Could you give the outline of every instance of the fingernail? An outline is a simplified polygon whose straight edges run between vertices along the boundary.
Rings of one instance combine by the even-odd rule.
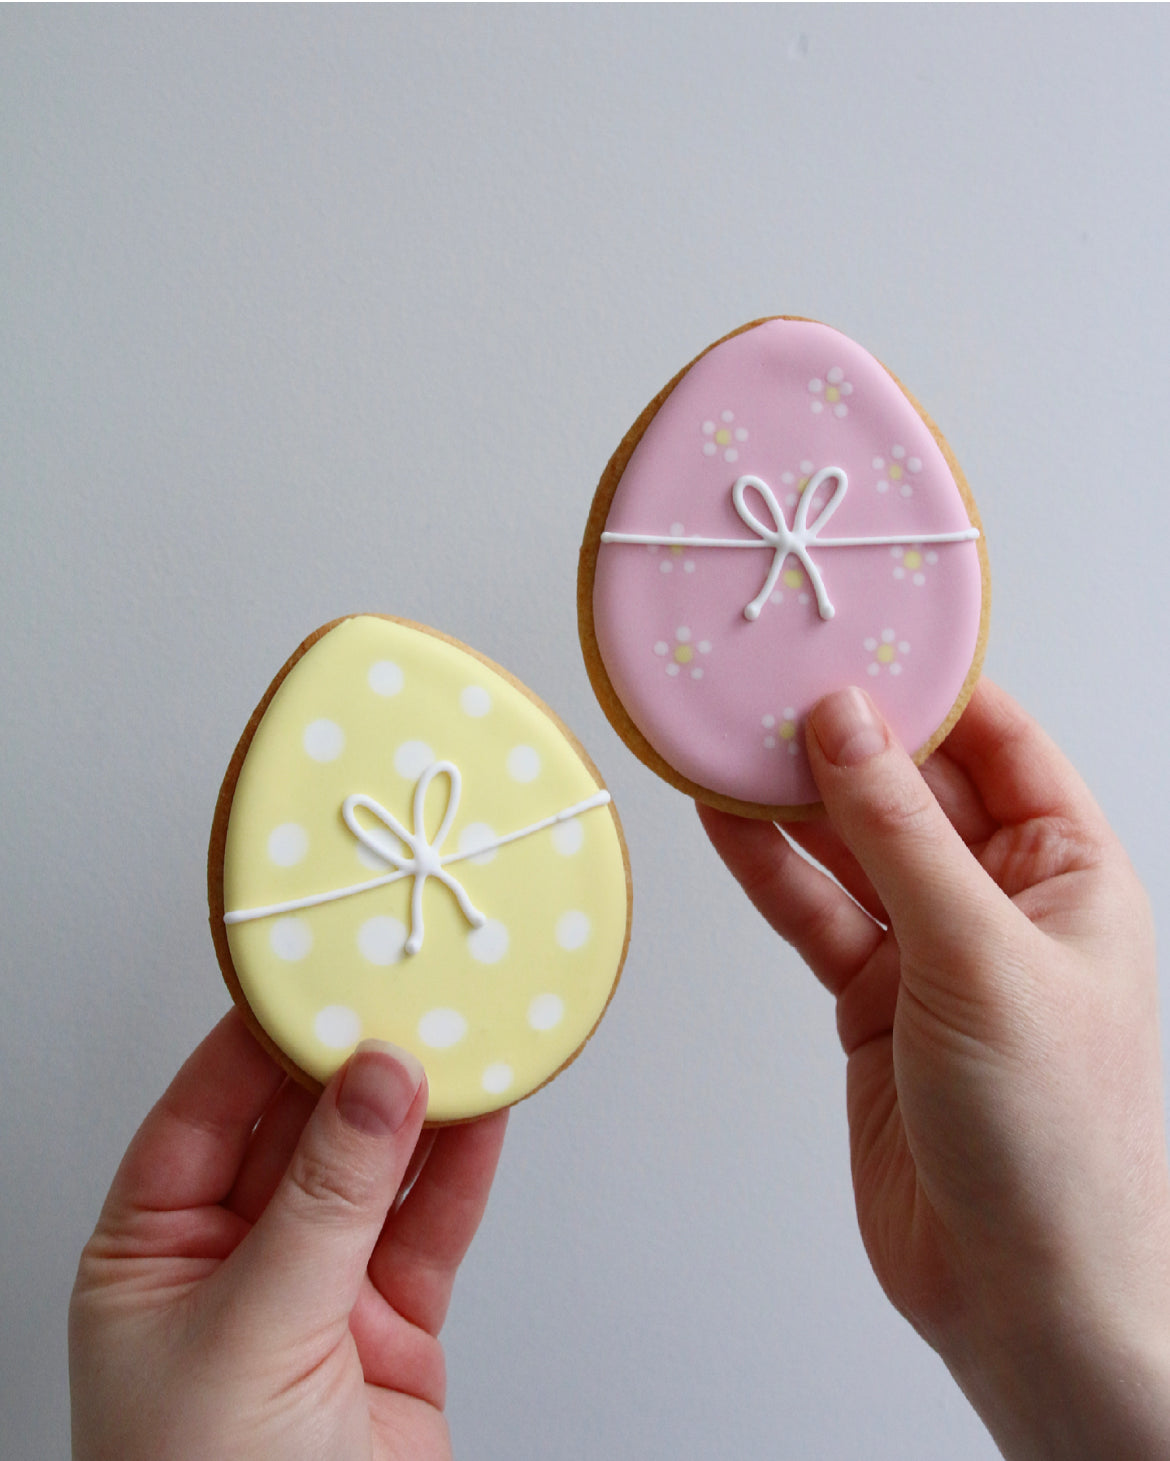
[[[819,702],[810,713],[809,724],[824,755],[834,765],[844,768],[854,768],[886,748],[888,741],[886,729],[868,696],[856,687],[830,693]]]
[[[382,1136],[397,1132],[405,1122],[424,1077],[423,1065],[413,1054],[385,1042],[369,1040],[362,1042],[348,1062],[337,1098],[337,1108],[343,1120],[352,1127],[370,1135]]]

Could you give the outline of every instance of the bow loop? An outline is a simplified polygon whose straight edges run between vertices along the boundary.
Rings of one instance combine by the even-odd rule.
[[[347,827],[358,843],[367,851],[382,861],[387,862],[404,871],[410,863],[411,836],[398,819],[376,800],[363,794],[355,794],[347,797],[342,806],[342,816]],[[398,840],[405,852],[403,856],[358,821],[356,813],[358,807],[368,811]]]

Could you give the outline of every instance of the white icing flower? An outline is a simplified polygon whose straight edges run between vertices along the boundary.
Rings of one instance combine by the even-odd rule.
[[[900,581],[908,580],[921,588],[926,582],[926,568],[935,565],[938,561],[938,553],[932,549],[925,550],[921,544],[915,545],[895,546],[890,549],[891,556],[894,560],[893,577]]]
[[[704,454],[710,457],[720,455],[724,461],[732,463],[738,460],[738,446],[748,440],[749,433],[746,428],[734,425],[735,417],[731,410],[726,409],[721,412],[718,421],[709,418],[702,422],[701,430],[704,438],[702,449]]]
[[[780,748],[786,749],[789,755],[796,756],[800,750],[800,743],[795,708],[789,707],[784,709],[779,720],[769,713],[762,718],[762,725],[765,731],[763,742],[764,747],[770,750]]]
[[[664,660],[665,673],[672,678],[685,674],[694,680],[702,680],[704,673],[702,665],[695,662],[696,653],[704,656],[710,653],[712,647],[710,641],[704,639],[696,642],[689,627],[680,625],[675,632],[675,642],[673,646],[662,640],[655,643],[653,652]]]
[[[853,385],[845,379],[843,368],[835,366],[827,371],[824,378],[814,378],[808,382],[808,391],[813,398],[810,404],[813,414],[819,414],[827,410],[840,419],[848,415],[848,408],[844,399],[853,393]]]
[[[910,478],[922,472],[923,464],[919,457],[908,457],[905,446],[895,444],[891,447],[887,457],[878,456],[873,458],[872,465],[875,471],[881,474],[876,484],[878,493],[886,493],[892,490],[907,498],[913,495],[913,484]]]
[[[651,544],[647,546],[648,553],[659,557],[658,568],[664,574],[672,573],[677,565],[687,574],[695,571],[696,563],[688,545],[677,544]],[[681,538],[685,536],[684,526],[680,521],[670,525],[670,537]]]
[[[904,657],[909,654],[911,646],[907,641],[898,639],[894,629],[886,628],[878,638],[870,637],[865,639],[864,648],[873,657],[866,669],[871,676],[877,676],[884,670],[895,676],[902,674]]]

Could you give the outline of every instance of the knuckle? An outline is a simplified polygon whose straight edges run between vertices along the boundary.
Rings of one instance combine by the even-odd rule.
[[[310,1152],[300,1152],[288,1169],[289,1196],[292,1204],[316,1220],[347,1219],[362,1210],[362,1193],[352,1174],[340,1171],[336,1165],[321,1155]]]
[[[940,809],[924,780],[917,773],[913,776],[899,777],[881,784],[866,806],[863,815],[871,830],[886,838],[893,838],[903,841],[918,841],[930,838],[936,830]]]

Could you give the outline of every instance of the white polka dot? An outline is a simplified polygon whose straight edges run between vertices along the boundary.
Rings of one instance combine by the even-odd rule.
[[[340,726],[328,719],[318,719],[306,726],[303,735],[303,748],[313,760],[324,763],[336,760],[343,750],[345,745],[345,735]]]
[[[508,754],[506,763],[508,772],[513,780],[523,783],[532,782],[541,773],[541,758],[536,749],[528,745],[517,745]]]
[[[487,823],[470,823],[460,831],[457,844],[459,853],[467,857],[469,861],[478,865],[484,865],[491,862],[497,856],[497,849],[490,845],[497,840],[496,833]]]
[[[552,829],[551,838],[555,850],[562,856],[572,856],[583,847],[585,832],[580,818],[574,818],[568,821],[558,824]]]
[[[457,1011],[449,1008],[434,1008],[423,1015],[418,1024],[418,1035],[422,1043],[433,1049],[446,1049],[458,1043],[467,1032],[468,1026],[466,1019]]]
[[[361,1023],[359,1015],[349,1007],[341,1005],[332,1005],[321,1009],[314,1021],[314,1033],[320,1042],[332,1049],[347,1049],[357,1044],[361,1033]]]
[[[680,626],[676,631],[676,638],[679,642],[684,643],[689,642],[691,635],[691,630],[685,626]]]
[[[487,689],[479,685],[472,685],[465,688],[460,694],[460,704],[464,713],[475,718],[480,718],[488,714],[492,705],[491,697]]]
[[[402,690],[404,682],[403,670],[393,661],[378,661],[371,666],[368,672],[367,679],[370,688],[379,695],[386,697],[396,696]]]
[[[705,455],[712,456],[716,455],[717,451],[717,445],[712,441],[706,441],[703,446],[703,451]]]
[[[684,532],[684,525],[680,522],[673,522],[670,527],[670,532],[673,537],[681,537]]]
[[[673,662],[666,665],[666,673],[670,676],[677,676],[680,671],[680,666],[676,663]]]
[[[724,410],[721,414],[721,418],[724,423],[729,423],[734,420],[734,415],[732,411],[728,410]]]
[[[714,433],[716,429],[715,422],[712,420],[707,420],[702,423],[702,430],[704,434],[710,435]]]
[[[494,964],[504,957],[509,947],[509,936],[506,926],[499,921],[489,919],[480,927],[471,930],[467,937],[467,945],[472,957],[481,963]]]
[[[361,953],[370,963],[384,967],[394,964],[401,959],[408,931],[400,919],[387,915],[373,916],[363,922],[358,931],[357,940]]]
[[[270,833],[267,844],[268,856],[272,862],[281,867],[290,867],[300,862],[306,855],[309,842],[308,835],[304,828],[295,823],[286,823],[277,827]]]
[[[499,1062],[488,1066],[484,1071],[481,1080],[482,1088],[490,1094],[497,1095],[502,1094],[513,1084],[514,1074],[512,1069],[507,1063]]]
[[[564,1004],[562,999],[554,994],[545,994],[537,997],[530,1004],[527,1016],[529,1025],[534,1029],[543,1031],[554,1028],[564,1016]]]
[[[591,934],[591,922],[587,915],[581,911],[573,910],[563,914],[557,923],[555,934],[557,944],[566,951],[574,951],[584,946]]]
[[[657,641],[654,646],[654,653],[660,656],[664,656],[668,653],[669,645],[664,641]]]
[[[276,919],[271,928],[269,937],[271,948],[278,958],[291,962],[297,962],[304,959],[311,950],[313,941],[311,928],[305,919],[295,916],[287,916]]]
[[[436,759],[434,753],[426,743],[416,740],[403,742],[395,751],[393,763],[398,774],[409,780],[416,780]]]

